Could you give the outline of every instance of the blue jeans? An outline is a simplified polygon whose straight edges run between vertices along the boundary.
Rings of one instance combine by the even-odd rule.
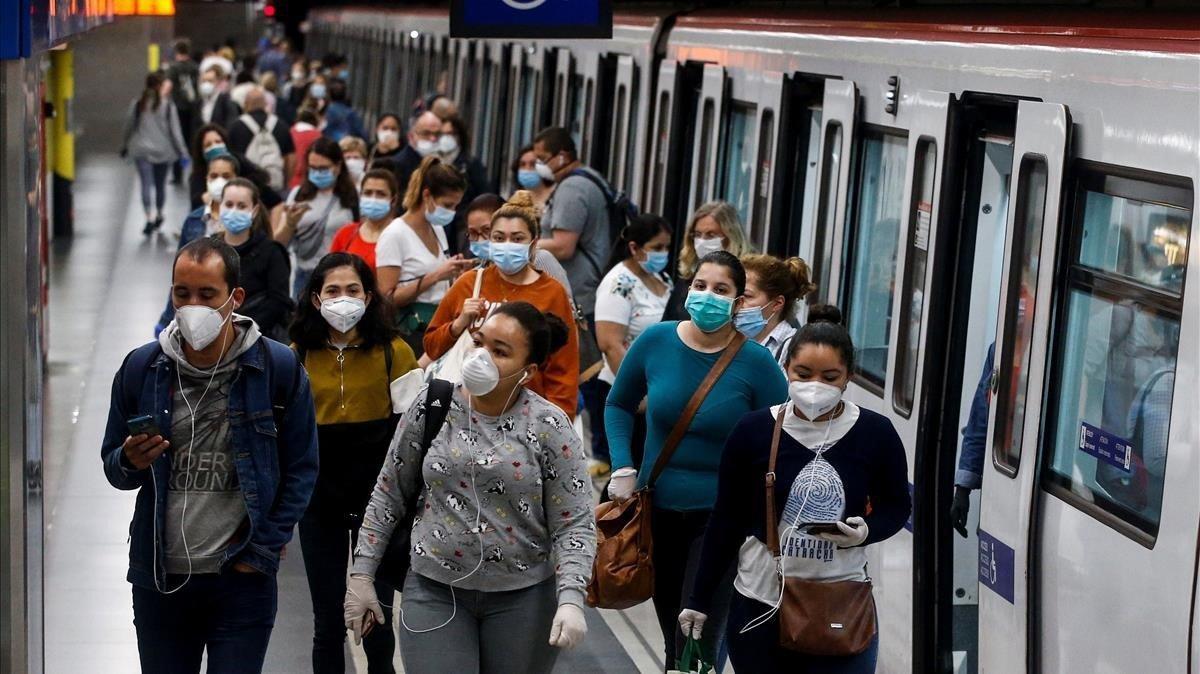
[[[207,649],[209,672],[248,674],[261,673],[277,609],[277,583],[275,577],[259,573],[231,572],[195,575],[180,589],[172,594],[163,594],[154,589],[133,585],[133,607],[142,674],[199,674],[203,655]],[[167,588],[178,587],[185,577],[169,574]]]
[[[154,201],[154,213],[161,214],[165,200],[165,183],[171,163],[152,163],[143,159],[136,159],[135,162],[140,180],[142,206],[148,218],[152,212],[151,205],[152,197]]]
[[[737,672],[788,672],[798,674],[873,674],[876,670],[878,651],[878,634],[864,653],[852,656],[817,656],[803,654],[782,648],[779,644],[779,625],[777,616],[744,634],[739,633],[750,621],[769,611],[771,607],[733,591],[727,623],[727,639],[730,660]]]

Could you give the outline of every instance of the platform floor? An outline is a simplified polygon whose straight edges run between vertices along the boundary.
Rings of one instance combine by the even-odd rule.
[[[52,674],[137,672],[138,664],[129,585],[126,581],[128,524],[133,510],[134,493],[115,490],[105,480],[99,458],[113,375],[127,352],[151,339],[154,324],[166,300],[176,232],[187,211],[185,188],[173,187],[165,212],[167,234],[143,238],[141,210],[133,168],[115,155],[99,152],[81,157],[75,188],[76,233],[72,239],[53,242],[51,253],[49,312],[49,370],[46,413],[45,594],[46,671]],[[660,672],[661,637],[648,604],[628,611],[588,611],[589,632],[583,645],[561,656],[555,672],[589,673]],[[310,671],[311,608],[297,539],[279,574],[280,606],[264,671],[282,674]],[[348,646],[349,671],[367,672],[362,650]],[[397,651],[396,670],[403,671]]]

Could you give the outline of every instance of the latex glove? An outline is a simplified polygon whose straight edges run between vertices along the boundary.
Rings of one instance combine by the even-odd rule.
[[[863,517],[850,517],[844,522],[840,521],[836,523],[840,533],[825,533],[817,534],[818,538],[835,543],[838,547],[845,548],[855,547],[862,544],[868,536],[868,527]]]
[[[949,511],[949,516],[954,529],[965,539],[968,535],[967,524],[970,507],[970,489],[960,486],[956,486],[951,507]]]
[[[637,471],[629,467],[619,469],[613,473],[608,486],[608,494],[611,499],[618,502],[626,500],[630,498],[636,488],[637,482]]]
[[[587,625],[582,608],[574,604],[566,603],[559,606],[553,619],[549,640],[549,644],[564,649],[569,649],[581,643],[587,631]]]
[[[678,621],[683,634],[698,640],[701,638],[702,630],[707,618],[707,615],[691,609],[685,609],[678,615]]]
[[[374,587],[374,578],[361,574],[351,574],[347,584],[347,590],[344,601],[344,620],[346,627],[353,632],[355,644],[360,644],[363,636],[367,634],[374,625],[385,623],[385,618]]]

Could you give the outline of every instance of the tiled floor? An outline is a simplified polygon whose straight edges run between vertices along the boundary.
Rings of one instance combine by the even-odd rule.
[[[72,240],[55,242],[52,255],[50,313],[50,376],[48,387],[46,466],[46,671],[52,674],[134,672],[138,669],[129,584],[125,581],[128,526],[135,494],[114,490],[103,477],[98,452],[108,408],[112,377],[127,352],[152,337],[152,327],[166,299],[174,242],[167,236],[143,237],[140,232],[143,222],[132,168],[113,155],[96,154],[81,158],[75,193],[77,232]],[[661,650],[661,639],[648,605],[624,613],[588,611],[589,633],[584,645],[560,658],[558,672],[653,672],[658,666],[653,655]],[[280,606],[265,671],[291,674],[310,670],[311,610],[297,541],[280,572]],[[187,206],[183,188],[174,188],[166,210],[167,223],[181,223]],[[358,672],[367,671],[360,649],[347,651]]]

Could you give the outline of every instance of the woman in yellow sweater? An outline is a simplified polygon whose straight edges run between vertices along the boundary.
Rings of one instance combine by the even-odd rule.
[[[373,270],[359,257],[348,253],[331,253],[320,260],[307,283],[289,336],[309,375],[317,420],[320,467],[316,486],[308,508],[299,525],[299,536],[314,610],[313,672],[345,672],[343,611],[348,553],[356,542],[364,510],[373,489],[398,419],[390,399],[390,383],[418,366],[413,353],[394,328],[387,301],[379,295]],[[389,610],[387,629],[374,629],[364,641],[370,673],[391,672],[394,647]],[[376,593],[389,598],[393,590],[379,582]]]
[[[525,385],[560,408],[570,417],[574,418],[578,400],[579,347],[570,300],[562,285],[532,265],[540,232],[539,219],[531,193],[521,190],[493,214],[489,242],[489,258],[492,264],[461,275],[438,306],[424,337],[425,353],[435,360],[452,348],[464,331],[477,329],[493,306],[518,300],[529,302],[541,311],[556,314],[568,327],[568,343],[551,356],[544,369],[540,369]],[[483,277],[479,298],[473,299],[476,275],[482,273]]]

